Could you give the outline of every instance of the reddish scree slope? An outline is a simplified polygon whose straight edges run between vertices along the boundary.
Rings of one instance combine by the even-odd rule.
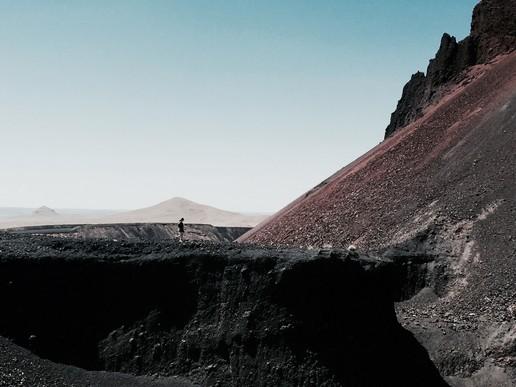
[[[506,55],[499,55],[488,63],[469,68],[460,84],[451,85],[438,102],[428,107],[421,118],[402,129],[360,158],[338,172],[269,219],[241,237],[240,241],[282,245],[321,246],[325,244],[344,247],[352,243],[364,248],[376,249],[409,239],[412,232],[420,228],[424,217],[431,208],[433,215],[443,216],[449,224],[479,217],[488,208],[502,204],[509,210],[515,208],[516,134],[516,51]]]

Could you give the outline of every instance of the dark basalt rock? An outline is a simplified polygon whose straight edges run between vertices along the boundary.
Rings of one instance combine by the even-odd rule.
[[[512,0],[483,0],[474,9],[470,35],[458,43],[455,38],[446,33],[442,37],[439,49],[434,59],[430,60],[426,75],[420,72],[414,74],[404,88],[396,109],[392,114],[390,123],[386,129],[385,134],[386,138],[393,134],[396,130],[409,124],[421,116],[424,108],[440,97],[440,87],[458,79],[461,73],[466,69],[471,66],[488,62],[499,54],[511,51],[516,48],[516,2]]]
[[[484,63],[500,53],[516,49],[516,2],[513,0],[482,0],[475,8],[473,14],[470,37],[474,40],[477,48],[476,53],[476,63]]]
[[[0,333],[44,358],[89,369],[117,371],[140,375],[181,375],[199,384],[210,386],[446,386],[423,347],[397,322],[393,302],[407,292],[406,267],[398,267],[391,261],[359,257],[340,250],[323,251],[281,250],[225,245],[155,245],[151,256],[141,257],[139,244],[132,244],[134,253],[127,252],[126,259],[109,260],[105,258],[112,242],[95,247],[96,251],[83,254],[89,241],[66,241],[69,249],[31,258],[26,252],[17,253],[18,245],[31,245],[31,237],[11,237],[2,247],[9,255],[0,256],[0,303],[2,307]]]
[[[386,137],[390,136],[397,128],[402,127],[406,125],[417,118],[421,113],[420,109],[423,104],[423,102],[426,86],[426,79],[425,74],[421,72],[414,73],[409,82],[404,86],[402,96],[398,104],[396,111],[392,113],[390,123],[386,130]]]
[[[467,38],[457,44],[456,38],[446,33],[442,36],[440,47],[434,59],[430,61],[427,71],[427,81],[432,89],[451,80],[467,67],[475,63],[475,48],[471,39]]]

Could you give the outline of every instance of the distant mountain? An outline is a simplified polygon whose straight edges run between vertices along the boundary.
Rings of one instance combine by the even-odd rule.
[[[35,216],[40,217],[44,217],[51,216],[51,217],[60,215],[54,210],[46,206],[43,206],[33,211],[32,215]]]
[[[121,212],[123,210],[95,209],[81,209],[59,208],[55,208],[54,211],[58,214],[63,217],[76,217],[97,218],[106,216]],[[39,209],[24,207],[0,207],[0,220],[4,218],[9,218],[30,217],[34,215]]]
[[[248,215],[219,209],[206,205],[200,204],[180,197],[176,197],[150,207],[116,214],[102,218],[102,223],[164,223],[177,222],[180,218],[184,218],[186,223],[190,223],[211,224],[217,226],[231,226],[252,227],[264,220],[268,216],[262,215]]]
[[[22,208],[0,208],[0,229],[4,228],[42,225],[65,224],[80,223],[84,221],[83,217],[76,215],[72,216],[68,215],[62,215],[55,210],[46,206],[42,206],[36,209]]]
[[[183,198],[176,197],[150,207],[130,211],[118,212],[107,210],[75,210],[65,209],[57,211],[45,206],[36,209],[20,208],[0,208],[0,228],[22,227],[26,226],[68,224],[101,224],[124,223],[175,223],[183,217],[186,223],[209,224],[216,226],[239,227],[253,227],[267,218],[267,215],[259,214],[244,214],[227,211],[194,202]]]

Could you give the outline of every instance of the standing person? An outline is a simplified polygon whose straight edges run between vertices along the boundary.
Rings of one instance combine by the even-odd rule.
[[[184,238],[184,218],[181,218],[179,221],[178,225],[179,237],[179,241],[182,242],[183,242]]]

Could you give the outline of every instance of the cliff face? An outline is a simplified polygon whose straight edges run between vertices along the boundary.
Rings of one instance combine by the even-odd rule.
[[[501,53],[512,52],[516,47],[516,4],[514,0],[482,0],[474,9],[470,35],[458,43],[455,38],[446,33],[442,36],[440,47],[434,59],[430,61],[426,75],[418,71],[405,86],[400,100],[395,111],[391,114],[391,121],[386,129],[385,137],[391,136],[396,130],[405,126],[422,116],[424,109],[443,95],[445,86],[450,83],[458,83],[465,69],[474,65],[486,63]]]
[[[391,261],[368,258],[338,250],[285,250],[202,243],[127,243],[107,241],[101,242],[27,236],[0,235],[0,303],[2,310],[0,333],[44,358],[89,369],[124,372],[141,375],[181,375],[204,386],[426,386],[431,387],[446,386],[424,349],[411,334],[398,324],[394,310],[394,301],[416,290],[418,277],[413,275],[420,265],[398,265]]]
[[[495,56],[501,53],[514,50],[516,46],[516,4],[514,0],[483,0],[474,8],[470,39],[474,41],[476,63],[485,63]]]

